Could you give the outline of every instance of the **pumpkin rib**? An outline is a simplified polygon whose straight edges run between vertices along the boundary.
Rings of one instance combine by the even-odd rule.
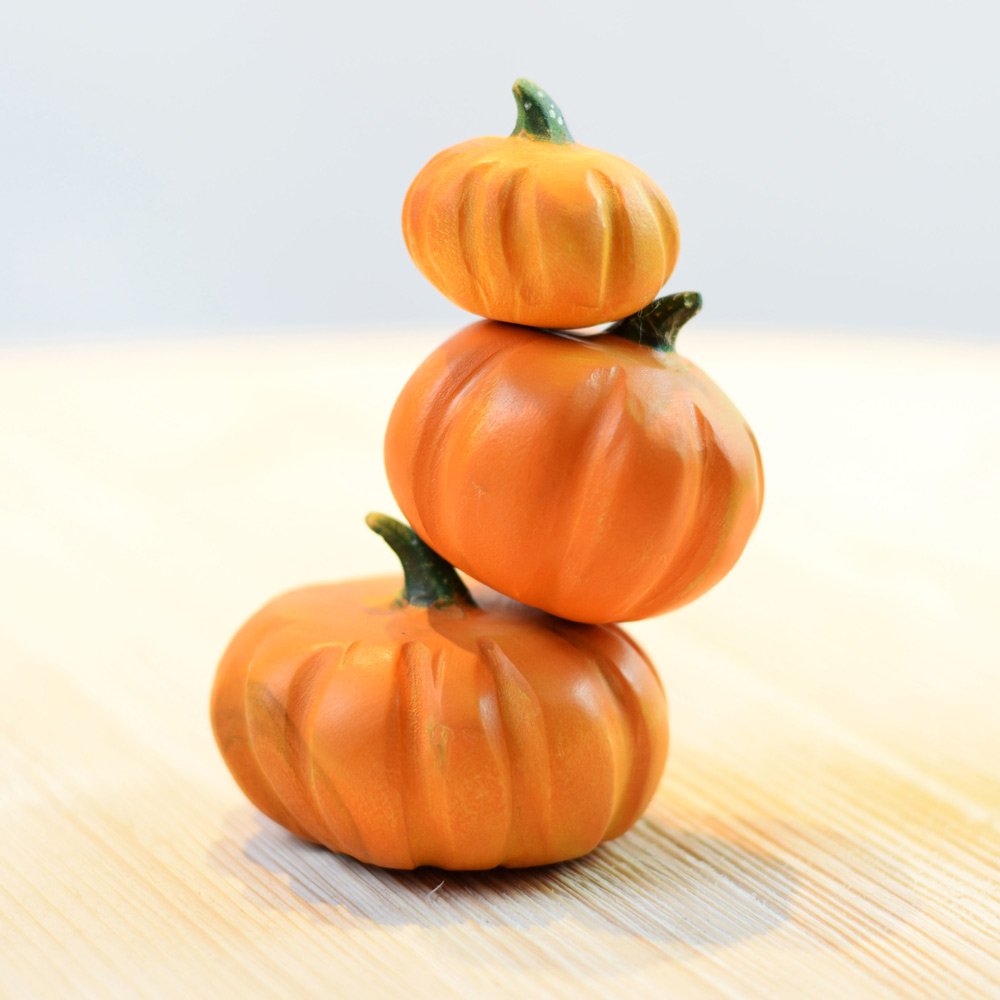
[[[522,300],[522,292],[515,246],[516,238],[518,205],[522,195],[522,190],[529,173],[529,167],[523,166],[512,172],[502,186],[497,198],[498,206],[497,231],[499,235],[501,253],[515,297],[515,313],[519,314]]]
[[[635,616],[642,615],[652,594],[673,593],[675,587],[673,583],[683,560],[683,555],[693,539],[698,540],[702,533],[692,529],[700,521],[701,507],[707,472],[701,427],[697,417],[698,406],[692,399],[684,399],[684,409],[689,418],[684,424],[688,438],[685,452],[689,459],[681,464],[682,473],[680,481],[674,488],[669,508],[675,516],[659,526],[658,534],[662,540],[662,560],[658,571],[651,571],[645,585],[631,600]]]
[[[698,497],[704,477],[700,462],[688,461],[681,464],[681,480],[672,490],[667,510],[680,512],[679,524],[676,516],[665,523],[659,522],[650,528],[663,541],[653,547],[663,555],[657,563],[644,562],[639,569],[633,563],[630,573],[633,594],[638,591],[644,595],[659,586],[662,576],[660,565],[672,566],[674,558],[671,546],[677,544],[673,539],[686,537],[695,518]],[[570,555],[579,566],[581,577],[587,567],[600,559],[604,550],[603,536],[589,532],[584,534],[582,541],[572,539],[586,511],[588,477],[580,481],[579,518],[571,530],[566,530],[565,556],[557,574],[560,579]],[[610,447],[601,455],[587,448],[587,462],[606,475],[612,462],[623,470],[628,468],[630,455],[634,454],[632,435],[627,434],[625,443],[612,451]],[[618,427],[626,426],[625,419],[630,393],[627,376],[623,373],[621,400],[613,405],[610,398],[604,397],[596,408],[598,420],[606,421],[608,411],[616,411]],[[621,509],[631,487],[627,475],[608,475],[614,485],[614,493],[606,496],[606,505],[610,512]],[[628,614],[636,599],[625,595],[608,614],[610,619],[619,620]],[[552,587],[553,602],[566,600],[558,587]],[[697,441],[687,448],[691,454],[698,454]],[[607,495],[606,489],[601,489],[601,496]],[[585,559],[581,554],[584,550],[589,554]],[[563,610],[568,610],[568,605],[562,604]]]
[[[603,231],[600,270],[596,299],[597,307],[604,302],[607,292],[612,261],[614,241],[614,217],[608,198],[610,180],[600,170],[590,169],[587,172],[587,183],[597,199],[597,210],[602,222]]]
[[[484,293],[484,281],[479,272],[481,268],[472,249],[479,242],[478,233],[484,226],[481,209],[475,202],[482,202],[489,175],[495,171],[496,162],[485,161],[476,164],[469,169],[461,181],[461,194],[457,209],[455,222],[458,246],[476,298],[476,311],[481,313],[494,296]]]
[[[515,794],[514,789],[515,771],[505,730],[500,700],[500,687],[489,640],[478,639],[477,644],[477,668],[479,704],[489,706],[487,711],[480,710],[480,726],[485,739],[492,752],[500,785],[504,790],[505,831],[499,856],[493,866],[502,864],[504,858],[510,857],[517,828],[515,824]]]
[[[626,439],[627,447],[623,447],[617,459],[617,473],[614,477],[614,489],[607,503],[609,525],[605,523],[602,548],[614,547],[614,536],[608,538],[608,533],[614,528],[615,511],[621,510],[626,504],[633,485],[628,472],[631,461],[641,454],[644,442],[634,423],[624,423],[629,430]],[[643,579],[648,579],[652,571],[651,562],[647,559],[634,561],[626,572],[633,588]],[[654,543],[654,538],[663,535],[663,529],[657,518],[663,514],[662,508],[655,512],[649,523],[650,542],[645,552],[655,551],[661,547]],[[624,617],[628,611],[629,600],[626,594],[618,598],[615,615]],[[685,463],[683,467],[682,482],[686,484],[692,472]],[[631,393],[622,402],[622,411],[626,410],[633,398]],[[600,558],[596,545],[592,561]],[[678,495],[683,495],[683,486]]]
[[[512,822],[530,816],[542,846],[532,857],[552,856],[553,852],[553,779],[552,758],[548,726],[543,705],[534,689],[495,639],[483,639],[477,646],[492,666],[499,696],[498,704],[509,755],[523,761],[532,761],[531,774],[523,768],[512,770]],[[532,710],[528,725],[518,725],[518,720],[524,716],[524,706],[515,704],[511,698],[512,691],[518,691],[530,702]],[[508,852],[504,865],[511,865],[512,857]],[[543,788],[543,794],[536,793]]]
[[[262,769],[251,740],[245,701],[241,710],[228,704],[230,690],[246,690],[253,660],[249,658],[242,670],[238,672],[233,664],[238,661],[238,653],[244,633],[252,636],[251,642],[255,642],[266,636],[270,627],[259,615],[254,615],[246,624],[240,634],[232,639],[225,650],[213,685],[210,706],[211,721],[217,744],[239,785],[258,808],[280,824],[287,812],[273,790],[267,795],[258,789]]]
[[[678,565],[683,563],[683,554],[688,546],[699,541],[703,533],[692,529],[696,524],[703,523],[701,516],[705,495],[706,483],[709,479],[709,447],[705,431],[714,438],[711,426],[705,421],[697,400],[687,398],[685,407],[687,418],[685,424],[688,434],[688,454],[698,456],[684,464],[685,472],[682,491],[675,503],[683,512],[679,528],[675,533],[677,541],[671,540],[673,544],[668,562],[670,568],[665,575],[676,574]],[[654,581],[654,588],[663,585],[662,577]],[[645,593],[640,600],[646,599]]]
[[[635,802],[639,800],[646,785],[651,764],[651,754],[640,752],[649,739],[649,724],[642,712],[636,710],[639,700],[639,694],[622,668],[607,655],[600,641],[587,648],[581,645],[573,626],[566,624],[557,633],[573,649],[584,654],[615,712],[617,726],[613,735],[605,724],[600,727],[608,739],[613,761],[612,784],[605,821],[598,843],[603,843],[621,835],[637,820],[645,804],[636,809]],[[644,653],[639,653],[640,659],[648,672],[650,664]]]
[[[371,856],[370,847],[338,786],[338,782],[328,769],[319,767],[319,754],[315,753],[316,739],[315,729],[320,711],[332,694],[338,673],[337,666],[349,670],[349,662],[361,644],[357,641],[351,641],[343,648],[338,662],[329,664],[325,681],[313,695],[314,705],[304,728],[304,735],[309,751],[309,764],[305,778],[306,786],[309,790],[318,813],[330,834],[331,842],[338,844],[339,848],[355,856]],[[337,826],[331,817],[326,802],[331,794],[337,806],[337,811],[347,829]],[[327,794],[323,794],[319,788],[321,779]]]
[[[686,596],[700,594],[719,578],[719,553],[725,551],[732,534],[731,528],[725,524],[726,518],[724,514],[722,525],[714,532],[690,533],[685,544],[676,556],[669,573],[665,573],[661,584],[669,599],[671,607],[682,607],[694,598]],[[702,521],[714,522],[718,520],[712,500],[718,494],[729,491],[730,495],[726,510],[733,510],[737,507],[739,498],[732,496],[734,477],[727,463],[713,461],[711,454],[705,461],[705,468],[713,471],[706,477],[712,484],[701,496],[696,515]],[[706,452],[720,454],[714,439],[706,447]],[[661,596],[660,601],[650,607],[659,607],[667,597]],[[725,477],[725,481],[720,483],[720,477]]]
[[[416,867],[413,856],[413,839],[410,833],[407,800],[409,788],[409,777],[406,766],[406,749],[408,744],[407,731],[408,719],[404,708],[403,687],[400,682],[400,665],[403,661],[405,644],[395,650],[392,665],[395,695],[394,702],[394,715],[395,719],[394,736],[402,764],[398,792],[398,808],[396,821],[401,829],[403,841],[410,868]],[[406,867],[393,862],[390,867]]]
[[[222,683],[229,680],[224,669],[220,669],[215,681],[211,702],[211,719],[217,745],[238,784],[258,808],[277,822],[282,822],[276,817],[285,813],[280,804],[263,796],[251,795],[249,789],[257,783],[261,769],[250,744],[246,721],[246,712],[221,707],[228,701],[224,689],[231,685]],[[224,655],[223,664],[227,661]]]
[[[553,817],[555,813],[555,773],[552,737],[552,727],[546,713],[546,706],[532,689],[532,685],[517,668],[513,661],[507,658],[508,669],[522,681],[524,688],[530,691],[534,696],[538,711],[538,717],[541,737],[539,742],[545,754],[547,780],[544,785],[545,793],[542,797],[544,804],[544,815],[547,821],[544,828],[546,849],[551,850],[553,843]]]
[[[646,655],[636,641],[627,632],[619,631],[612,637],[616,646],[622,646],[635,653],[637,660],[645,666],[641,676],[635,676],[618,666],[618,658],[605,654],[607,662],[618,671],[633,701],[635,726],[630,732],[640,732],[639,740],[644,770],[643,783],[636,782],[636,796],[631,814],[621,817],[619,827],[615,829],[614,836],[626,831],[643,813],[656,792],[669,750],[668,704],[662,681]],[[651,691],[644,690],[642,685],[648,682],[659,698],[650,697]],[[657,731],[662,729],[665,738],[660,747],[656,738]]]
[[[619,784],[619,773],[629,769],[633,764],[627,721],[628,712],[619,693],[613,685],[605,671],[600,652],[595,649],[583,650],[573,638],[569,629],[562,627],[556,630],[560,638],[575,651],[585,653],[591,676],[597,677],[599,687],[605,694],[608,703],[613,706],[617,723],[613,732],[609,726],[598,719],[597,723],[603,735],[607,740],[612,762],[612,785],[609,798],[608,815],[598,842],[603,842],[621,806],[623,789]]]
[[[435,287],[440,287],[445,281],[444,271],[445,259],[434,251],[432,245],[434,237],[435,227],[427,225],[415,226],[414,219],[413,201],[418,200],[423,204],[436,204],[440,199],[440,192],[446,187],[455,183],[452,173],[454,165],[448,162],[456,158],[457,147],[438,153],[428,165],[437,164],[437,170],[429,170],[430,182],[419,185],[415,182],[408,191],[404,204],[404,240],[411,255],[422,272]]]
[[[432,650],[425,646],[424,680],[431,685],[426,694],[438,721],[440,746],[435,746],[432,739],[426,747],[426,759],[432,765],[424,769],[433,777],[442,817],[445,837],[449,846],[449,853],[456,851],[460,837],[455,828],[454,798],[446,780],[445,766],[449,758],[448,744],[452,738],[453,730],[445,721],[443,698],[449,661],[440,650]],[[431,736],[432,730],[425,726],[427,736]],[[418,743],[423,744],[423,736]],[[421,730],[414,728],[419,735]],[[434,768],[435,762],[439,768]]]
[[[620,187],[605,171],[593,167],[592,172],[597,176],[612,207],[610,214],[612,219],[618,218],[618,225],[612,227],[609,260],[609,274],[614,275],[609,280],[610,289],[599,299],[598,307],[604,311],[617,315],[619,301],[626,296],[631,297],[631,289],[635,279],[635,234],[626,200]]]
[[[438,507],[426,493],[418,498],[417,485],[425,481],[429,492],[433,492],[442,475],[443,440],[450,435],[455,413],[466,397],[475,393],[482,382],[487,381],[493,370],[510,363],[511,357],[528,350],[532,344],[527,339],[515,344],[513,338],[503,343],[491,344],[487,356],[453,378],[453,386],[448,386],[435,399],[433,408],[421,428],[410,465],[416,511],[415,519],[430,532],[426,513]],[[434,517],[438,525],[433,529],[436,535],[439,529],[447,533],[448,543],[439,540],[438,546],[451,559],[454,550],[463,551],[464,547],[461,542],[461,520],[455,528],[452,522],[443,525],[440,518]],[[423,469],[432,470],[429,476],[421,474]]]
[[[476,203],[477,230],[487,265],[483,283],[488,293],[483,302],[494,302],[505,296],[503,268],[497,262],[503,259],[503,251],[501,225],[502,193],[512,176],[505,171],[502,164],[495,158],[489,161],[490,169],[484,178]]]
[[[612,443],[624,427],[626,414],[624,401],[628,394],[627,375],[621,367],[615,365],[607,370],[606,380],[588,430],[579,447],[579,459],[574,467],[574,475],[566,477],[563,496],[567,498],[560,511],[561,528],[560,535],[563,539],[563,555],[557,560],[558,572],[552,583],[553,598],[565,592],[564,575],[568,567],[576,565],[578,576],[583,577],[590,563],[601,555],[599,541],[588,530],[580,531],[587,514],[593,512],[590,505],[593,484],[607,476],[607,461],[612,449]],[[589,559],[579,559],[582,552],[588,552]]]
[[[737,479],[732,461],[721,446],[712,424],[696,404],[694,410],[699,429],[699,435],[704,444],[704,476],[712,485],[707,488],[703,486],[699,491],[700,500],[696,512],[701,520],[711,522],[713,511],[712,502],[718,493],[724,495],[727,501],[722,526],[714,533],[691,533],[686,546],[676,558],[672,591],[677,607],[689,602],[687,596],[694,591],[701,592],[700,584],[706,579],[712,580],[718,573],[719,553],[727,549],[732,535],[732,513],[739,509],[741,498],[739,494]]]
[[[518,191],[518,208],[517,217],[521,224],[521,248],[519,269],[524,277],[519,284],[519,299],[513,318],[514,322],[531,325],[532,316],[530,310],[546,302],[550,285],[546,250],[545,235],[539,223],[538,214],[540,194],[537,168],[527,170],[525,181]]]
[[[491,311],[503,311],[509,314],[508,322],[517,323],[526,298],[524,269],[522,259],[525,249],[522,238],[525,227],[522,217],[532,179],[532,171],[530,165],[523,165],[506,172],[501,165],[494,174],[490,199],[484,208],[485,227],[487,235],[484,252],[489,254],[493,276]]]
[[[631,484],[627,472],[631,461],[641,449],[641,442],[637,441],[635,428],[623,423],[628,429],[625,440],[614,457],[615,469],[612,492],[607,503],[608,516],[601,528],[600,533],[595,532],[592,537],[592,550],[585,565],[588,572],[592,574],[596,570],[600,570],[602,558],[606,559],[605,553],[614,547],[614,512],[621,509],[631,491]],[[642,574],[648,575],[650,570],[646,566],[640,571],[634,562],[625,573],[631,585]],[[628,612],[628,604],[627,595],[621,595],[617,601],[617,609],[613,614],[617,617],[624,617]],[[623,574],[619,573],[619,581]]]
[[[312,648],[294,669],[287,688],[284,707],[286,720],[286,730],[289,734],[287,760],[304,805],[308,809],[310,822],[314,824],[324,839],[332,836],[333,832],[319,808],[318,803],[307,775],[312,755],[308,717],[320,703],[315,697],[317,685],[317,675],[321,673],[329,656],[329,645],[323,644]]]
[[[444,370],[432,373],[431,385],[427,387],[426,399],[433,404],[422,409],[418,428],[408,423],[402,432],[413,441],[412,452],[402,473],[410,484],[413,509],[408,515],[420,535],[427,531],[423,513],[427,498],[418,493],[417,484],[424,480],[415,474],[419,468],[433,471],[426,477],[428,487],[432,488],[438,474],[436,459],[450,409],[458,403],[459,398],[471,390],[478,375],[488,370],[488,366],[502,355],[507,345],[491,341],[481,356],[468,360],[464,357],[459,359],[462,363],[461,371],[453,372],[449,364]],[[386,437],[392,436],[394,431],[393,417],[391,415]]]
[[[442,786],[441,774],[428,766],[426,758],[430,749],[421,737],[417,721],[422,722],[424,731],[429,732],[434,725],[442,727],[441,701],[428,696],[428,675],[431,671],[432,652],[422,643],[409,640],[400,646],[395,659],[398,721],[403,779],[401,783],[401,813],[411,868],[428,863],[419,841],[415,841],[414,826],[422,827],[429,817],[436,832],[451,853],[454,849],[454,833],[451,828],[447,791]]]
[[[641,710],[641,701],[638,694],[618,667],[600,649],[587,649],[586,653],[592,660],[618,711],[620,735],[627,744],[626,754],[628,758],[622,770],[627,776],[625,788],[615,788],[613,810],[601,841],[613,839],[630,827],[645,805],[641,801],[651,764],[651,757],[647,722]],[[560,636],[577,650],[584,651],[572,632],[565,627],[560,629]]]
[[[266,799],[274,811],[262,808],[270,817],[304,838],[314,842],[321,842],[321,838],[316,836],[315,832],[300,820],[293,809],[279,790],[268,768],[264,765],[258,745],[258,736],[252,724],[254,713],[252,709],[253,686],[249,682],[244,685],[244,713],[246,721],[249,748],[255,762],[260,783],[254,787],[259,795],[261,784],[271,797]],[[247,674],[248,682],[255,663],[255,658],[250,659]]]
[[[448,233],[448,237],[458,258],[462,259],[462,270],[460,271],[446,259],[442,258],[436,273],[444,276],[447,281],[457,275],[462,289],[461,294],[464,299],[475,294],[476,290],[472,276],[466,267],[461,242],[461,232],[458,226],[458,212],[454,206],[446,213],[438,213],[437,226]],[[441,182],[433,188],[436,200],[440,198],[439,192],[444,188],[458,193],[452,196],[460,201],[466,189],[465,182],[466,169],[462,163],[450,165],[449,169],[442,174]],[[425,246],[431,247],[434,239],[434,229],[428,229],[425,235]]]
[[[676,257],[671,255],[670,248],[667,243],[668,234],[677,227],[670,227],[666,214],[661,204],[648,183],[640,181],[636,186],[646,204],[658,236],[658,240],[663,262],[662,271],[663,277],[660,283],[661,288],[673,270],[673,266],[676,262]]]
[[[598,653],[598,661],[605,676],[613,676],[621,686],[619,696],[628,719],[628,725],[624,727],[630,741],[630,757],[626,787],[620,795],[618,806],[608,828],[605,839],[613,839],[628,830],[643,812],[656,787],[650,780],[653,765],[649,721],[643,712],[640,697],[636,691],[607,657]]]
[[[621,223],[618,227],[619,241],[616,249],[617,273],[619,280],[613,306],[609,304],[608,311],[616,316],[624,309],[622,303],[634,300],[641,288],[635,287],[642,284],[637,274],[638,254],[636,244],[636,229],[623,190],[619,184],[614,183],[613,187]],[[630,306],[624,306],[625,313],[631,312]]]

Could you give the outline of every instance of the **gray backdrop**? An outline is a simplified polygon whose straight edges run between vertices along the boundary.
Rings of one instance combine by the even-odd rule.
[[[297,2],[19,0],[0,7],[0,336],[9,339],[281,326],[460,325],[466,317],[425,282],[408,259],[398,224],[403,195],[413,175],[439,148],[479,134],[507,134],[515,120],[510,85],[520,74],[536,79],[560,101],[576,139],[634,160],[658,181],[675,205],[682,227],[682,257],[670,288],[699,288],[706,297],[706,323],[921,330],[980,335],[1000,331],[1000,307],[994,288],[1000,255],[1000,78],[997,49],[1000,9],[995,2],[878,0],[649,3],[579,1],[571,5],[421,1],[406,5]]]

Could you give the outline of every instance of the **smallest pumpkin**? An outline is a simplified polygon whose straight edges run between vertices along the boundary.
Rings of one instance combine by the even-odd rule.
[[[260,609],[238,632],[221,660],[212,693],[211,716],[218,747],[237,782],[254,805],[297,835],[369,863],[403,870],[429,864],[448,869],[534,866],[577,857],[627,830],[642,814],[661,777],[667,750],[667,711],[663,689],[647,656],[616,626],[582,626],[555,619],[480,587],[472,597],[454,570],[407,527],[382,515],[370,515],[367,523],[394,548],[406,571],[403,593],[393,577],[314,586],[287,593]]]
[[[644,172],[616,156],[575,143],[554,100],[536,85],[520,78],[513,88],[518,107],[517,125],[510,137],[484,137],[467,141],[438,153],[413,180],[403,207],[403,231],[408,250],[420,270],[444,295],[463,308],[492,320],[556,329],[584,327],[621,319],[648,304],[673,272],[680,248],[677,220],[666,196]]]

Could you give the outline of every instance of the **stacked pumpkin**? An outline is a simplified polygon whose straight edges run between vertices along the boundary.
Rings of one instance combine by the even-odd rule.
[[[389,420],[384,454],[390,487],[413,528],[380,514],[367,520],[401,558],[405,585],[391,578],[306,587],[275,599],[245,623],[221,659],[212,696],[212,723],[224,759],[244,792],[262,811],[301,837],[382,866],[466,869],[537,865],[576,857],[628,829],[641,816],[662,775],[668,740],[666,699],[650,660],[615,623],[649,617],[692,601],[724,576],[739,557],[761,510],[763,483],[758,446],[740,413],[706,375],[674,351],[677,333],[702,305],[696,292],[653,299],[672,272],[678,255],[677,221],[666,197],[648,177],[622,159],[574,143],[557,106],[540,87],[520,79],[514,86],[519,118],[512,136],[471,140],[436,155],[412,182],[402,214],[407,247],[420,269],[450,300],[488,319],[464,329],[432,353],[404,387]],[[611,322],[600,335],[565,331]],[[480,582],[470,592],[455,568]]]

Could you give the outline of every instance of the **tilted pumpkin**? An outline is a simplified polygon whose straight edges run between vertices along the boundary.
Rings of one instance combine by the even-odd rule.
[[[370,863],[405,870],[424,864],[459,870],[538,865],[576,857],[628,829],[643,812],[661,776],[667,750],[667,709],[662,687],[648,658],[621,629],[562,622],[481,588],[472,597],[454,570],[403,525],[379,514],[367,521],[396,550],[406,573],[402,596],[396,577],[306,587],[277,598],[254,615],[235,636],[220,662],[210,704],[214,732],[225,762],[249,799],[266,814],[301,837]]]
[[[676,216],[665,195],[647,175],[624,159],[575,143],[554,100],[534,84],[521,78],[514,85],[519,117],[510,137],[482,137],[456,145],[436,155],[418,174],[406,195],[403,212],[403,232],[409,252],[422,273],[446,296],[464,309],[491,319],[548,328],[584,327],[621,319],[651,302],[673,271],[680,247]]]
[[[701,306],[697,292],[663,297],[601,335],[584,338],[485,321],[467,327],[435,350],[415,372],[397,399],[385,436],[387,477],[399,506],[418,534],[454,565],[506,595],[564,618],[595,623],[642,619],[692,601],[721,579],[737,561],[759,516],[763,494],[763,471],[754,435],[732,403],[707,376],[673,349],[678,330]]]

